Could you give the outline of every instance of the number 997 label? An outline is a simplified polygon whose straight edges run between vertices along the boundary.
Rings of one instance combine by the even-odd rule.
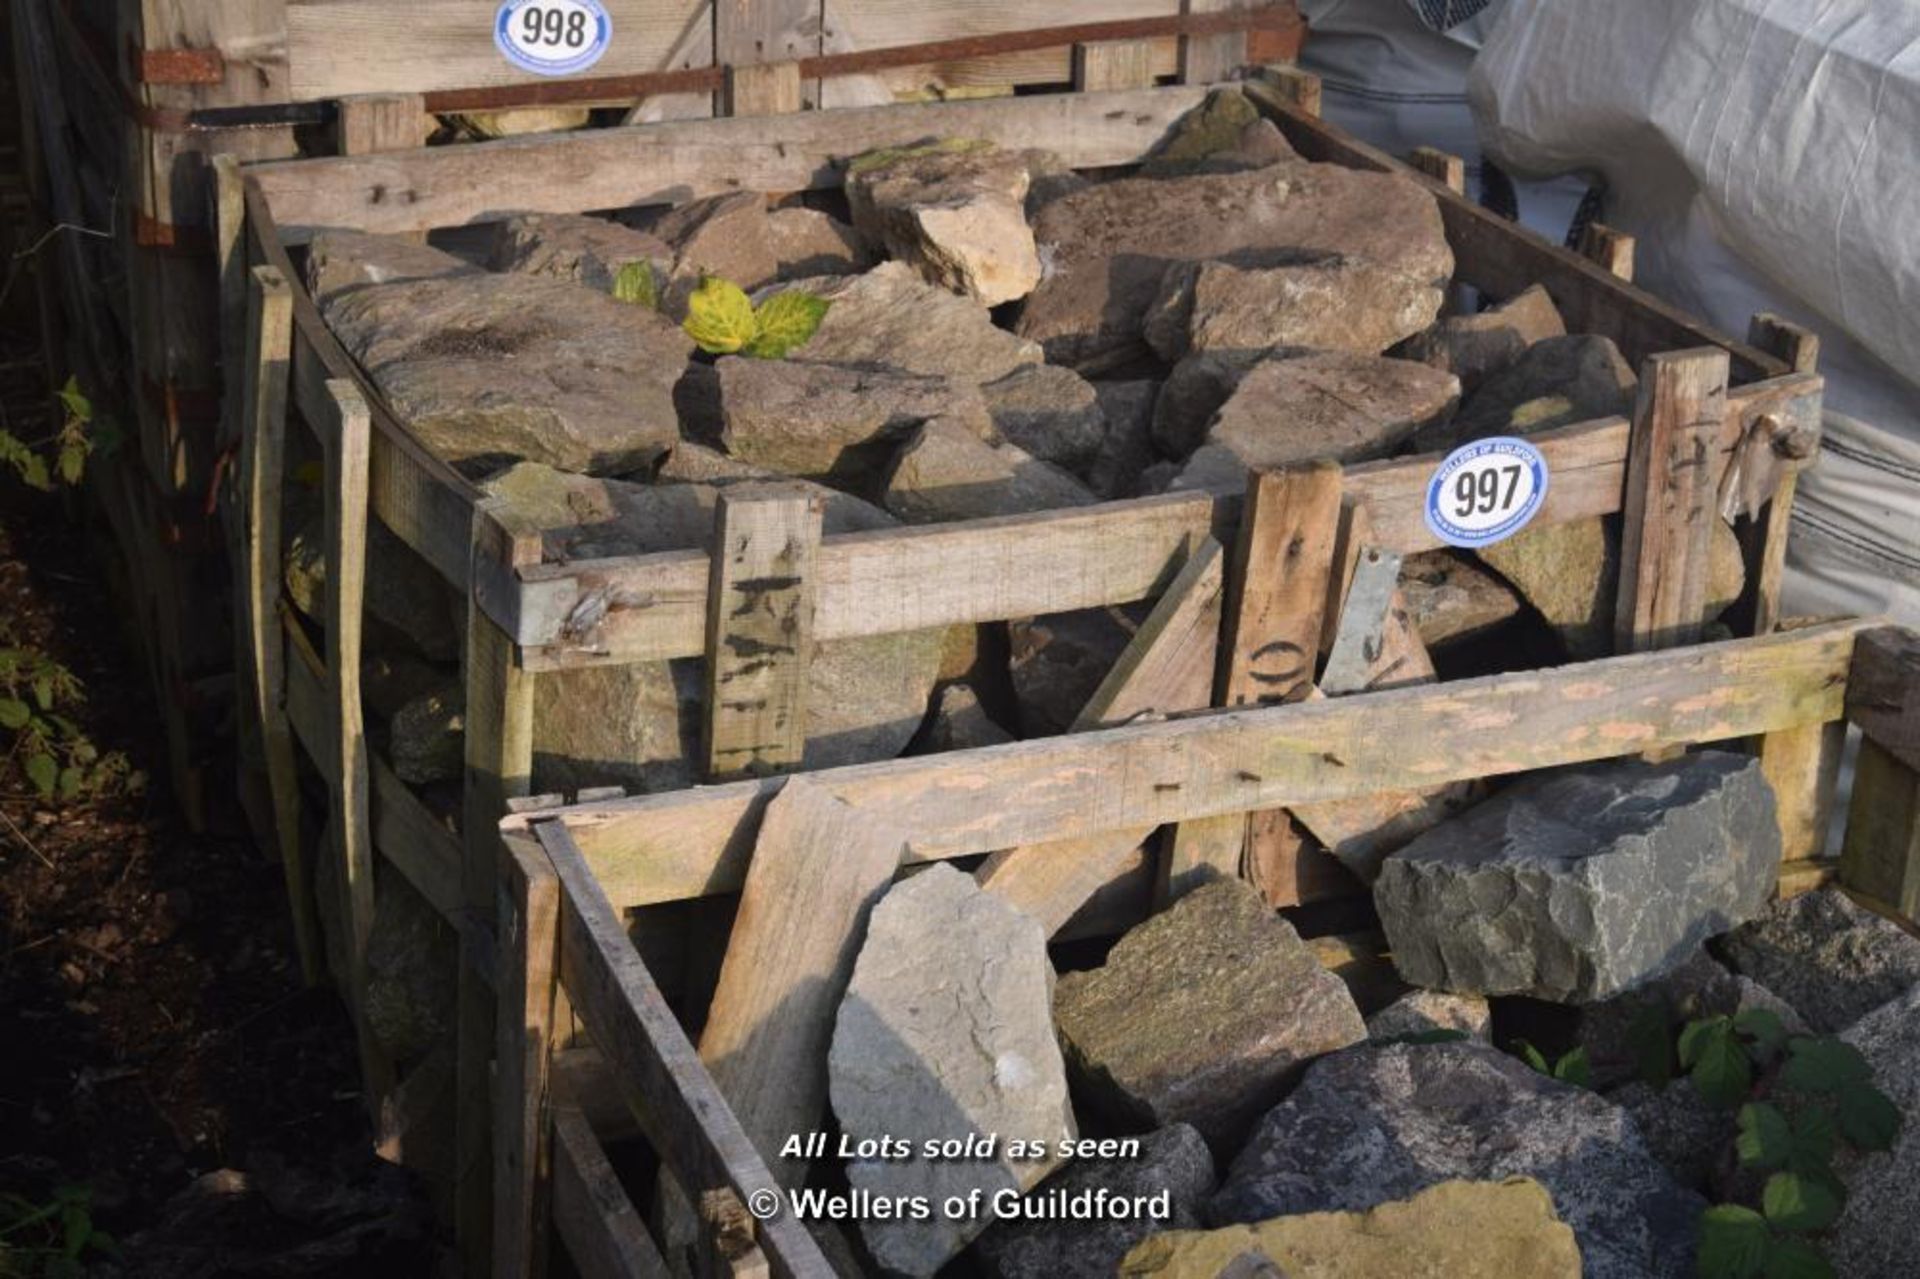
[[[600,59],[610,43],[611,21],[600,0],[506,0],[499,9],[494,27],[495,43],[503,55],[518,68],[540,75],[565,76],[587,69]]]
[[[1484,547],[1505,539],[1520,531],[1537,513],[1547,493],[1549,476],[1545,458],[1533,445],[1514,437],[1494,437],[1467,444],[1451,453],[1435,472],[1427,488],[1425,516],[1428,529],[1445,544],[1466,548]]]

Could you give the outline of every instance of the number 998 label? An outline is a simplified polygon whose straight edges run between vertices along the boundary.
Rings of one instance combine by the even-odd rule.
[[[561,76],[577,73],[595,64],[607,50],[611,34],[611,21],[600,0],[506,0],[499,9],[494,27],[495,43],[503,55],[518,68],[540,75]]]
[[[1451,453],[1435,472],[1427,488],[1425,516],[1428,529],[1445,544],[1466,548],[1484,547],[1505,539],[1520,531],[1537,513],[1547,493],[1549,477],[1545,457],[1527,441],[1511,437],[1494,437],[1469,443]]]

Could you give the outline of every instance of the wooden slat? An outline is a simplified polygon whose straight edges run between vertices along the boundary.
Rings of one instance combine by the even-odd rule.
[[[1764,774],[1774,793],[1784,860],[1820,858],[1826,850],[1845,738],[1845,723],[1838,723],[1809,725],[1767,735],[1758,741],[1756,750]]]
[[[1636,242],[1634,236],[1597,222],[1590,222],[1582,231],[1578,248],[1581,254],[1621,280],[1631,282],[1634,277]]]
[[[1844,885],[1894,909],[1909,921],[1920,920],[1920,773],[1870,737],[1863,742],[1856,759],[1852,798],[1840,864],[1840,879]]]
[[[1409,789],[1631,754],[1659,746],[1743,737],[1839,718],[1854,636],[1876,624],[1849,620],[1751,639],[1295,705],[1256,708],[809,774],[851,805],[885,812],[905,829],[915,862],[1269,807],[1350,798],[1378,790]],[[734,891],[742,884],[756,823],[780,781],[772,779],[577,808],[566,819],[604,889],[622,908]]]
[[[1210,698],[1220,639],[1224,589],[1224,555],[1217,541],[1205,539],[1147,618],[1073,725],[1073,731],[1081,732],[1204,707]],[[1038,919],[1049,936],[1061,929],[1154,831],[1147,827],[1119,829],[1065,842],[1021,845],[994,853],[975,872],[981,887]]]
[[[1862,635],[1847,684],[1847,716],[1864,735],[1910,768],[1920,771],[1920,638],[1907,629],[1888,627]]]
[[[1758,553],[1755,571],[1754,634],[1769,633],[1780,620],[1779,599],[1784,576],[1792,509],[1797,487],[1797,471],[1784,467],[1777,479],[1770,503],[1763,511],[1756,512]],[[1813,374],[1817,366],[1821,343],[1817,333],[1771,313],[1755,314],[1749,328],[1749,343],[1785,361],[1796,374]]]
[[[583,1279],[667,1279],[671,1273],[580,1109],[561,1100],[552,1111],[553,1174],[551,1196],[554,1228]]]
[[[271,205],[286,243],[300,243],[318,226],[341,226],[381,232],[413,231],[498,219],[505,211],[568,212],[674,203],[733,190],[792,191],[839,186],[842,159],[878,147],[910,144],[931,135],[987,139],[1007,148],[1048,147],[1074,167],[1103,167],[1138,162],[1159,141],[1169,124],[1203,99],[1201,87],[1180,86],[1113,94],[1069,94],[883,107],[595,130],[557,137],[529,137],[387,155],[322,159],[254,166],[248,173]]]
[[[495,1098],[492,1269],[495,1279],[536,1279],[547,1271],[548,1201],[551,1173],[549,1138],[549,1066],[556,1043],[556,994],[558,947],[559,884],[538,842],[522,833],[502,841],[497,985],[498,997]]]
[[[385,92],[345,96],[337,103],[336,128],[338,154],[350,156],[409,150],[423,146],[431,124],[420,93]]]
[[[1615,622],[1617,651],[1635,652],[1696,642],[1704,626],[1709,586],[1712,521],[1719,519],[1714,461],[1726,416],[1727,358],[1723,351],[1705,349],[1652,356],[1642,368],[1624,498],[1620,581]]]
[[[1080,92],[1104,92],[1150,88],[1154,80],[1155,46],[1151,40],[1085,42],[1074,46],[1072,72],[1074,89]]]
[[[707,777],[719,780],[784,771],[799,765],[805,747],[806,697],[814,644],[814,574],[823,516],[822,498],[801,484],[746,485],[722,491],[717,500],[707,622],[704,743]]]
[[[754,65],[728,65],[726,78],[725,107],[728,116],[760,116],[785,114],[802,110],[804,105],[802,83],[797,62],[788,61]]]
[[[784,1187],[797,1188],[806,1180],[807,1160],[780,1157],[780,1145],[791,1136],[817,1130],[826,1107],[828,1045],[836,1011],[850,979],[870,911],[891,882],[907,847],[904,836],[891,827],[884,812],[856,810],[800,776],[790,779],[770,805],[759,832],[713,1001],[700,1037],[700,1056],[750,1139]]]
[[[1460,157],[1429,146],[1420,146],[1408,154],[1408,162],[1413,168],[1443,184],[1456,195],[1464,196],[1466,192],[1466,168],[1464,160]]]
[[[755,1191],[778,1191],[778,1184],[734,1115],[652,980],[600,884],[562,823],[546,818],[535,828],[562,884],[561,958],[564,987],[635,1107],[635,1116],[680,1183],[702,1189],[726,1187],[748,1202]],[[804,1279],[833,1279],[834,1272],[804,1228],[788,1213],[763,1223],[759,1238],[777,1274]]]

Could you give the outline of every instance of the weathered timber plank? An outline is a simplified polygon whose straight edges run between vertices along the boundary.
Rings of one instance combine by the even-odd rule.
[[[1440,182],[1457,195],[1465,196],[1466,190],[1466,168],[1464,160],[1460,157],[1429,146],[1420,146],[1408,154],[1408,164],[1423,174]]]
[[[1863,742],[1856,760],[1854,785],[1840,864],[1840,877],[1842,884],[1896,909],[1909,920],[1920,920],[1920,773],[1869,737]]]
[[[713,1001],[700,1037],[700,1055],[744,1130],[784,1186],[797,1189],[806,1179],[807,1161],[778,1155],[786,1138],[817,1129],[827,1100],[827,1049],[836,1010],[851,975],[870,910],[891,882],[905,852],[906,841],[881,812],[857,810],[815,786],[803,775],[791,779],[771,803],[759,832]]]
[[[580,1109],[561,1100],[552,1110],[553,1174],[551,1196],[554,1229],[584,1279],[667,1279],[671,1273]]]
[[[1180,41],[1178,78],[1185,84],[1210,84],[1228,79],[1248,61],[1248,37],[1244,31],[1216,35],[1182,37]],[[1214,12],[1254,7],[1260,0],[1181,0],[1181,12],[1186,13]]]
[[[808,776],[850,804],[885,812],[906,830],[914,862],[1268,807],[1344,799],[1380,790],[1404,790],[1630,754],[1665,745],[1730,739],[1839,718],[1854,636],[1876,622],[1844,621],[1757,638],[1309,703],[1237,710],[949,754],[817,772]],[[771,779],[576,808],[566,820],[610,898],[623,908],[739,890],[760,814],[780,783]]]
[[[745,1200],[754,1192],[779,1187],[661,995],[599,883],[562,822],[544,818],[535,829],[562,884],[561,943],[562,983],[624,1088],[642,1128],[680,1184],[706,1189],[726,1186]],[[833,1271],[803,1226],[785,1213],[763,1224],[758,1235],[776,1273],[798,1279],[833,1279]]]
[[[548,1197],[551,1173],[548,1122],[551,1057],[555,1049],[559,884],[538,841],[521,832],[501,841],[501,899],[498,918],[495,1119],[493,1131],[494,1195],[492,1270],[495,1279],[537,1279],[547,1271]]]
[[[802,110],[804,105],[803,86],[796,61],[749,65],[729,65],[726,72],[725,113],[729,116],[753,116],[785,114]]]
[[[338,154],[350,156],[415,149],[424,145],[432,124],[419,93],[383,92],[345,96],[338,102],[335,126]]]
[[[1151,40],[1085,42],[1074,46],[1072,68],[1073,83],[1076,91],[1085,92],[1123,91],[1151,87],[1154,79],[1155,45]]]
[[[1078,733],[1207,706],[1215,672],[1224,600],[1224,555],[1218,543],[1207,537],[1157,604],[1072,727]],[[1037,918],[1050,936],[1064,926],[1153,832],[1153,827],[1114,830],[1067,841],[1017,846],[994,853],[974,873],[983,888]]]
[[[1844,721],[1827,724],[1807,725],[1766,735],[1754,744],[1764,774],[1774,793],[1784,860],[1811,859],[1825,855],[1845,737]]]
[[[1632,235],[1593,221],[1583,228],[1578,248],[1580,253],[1620,280],[1631,282],[1634,276],[1636,248],[1636,239]]]
[[[1856,648],[1847,688],[1847,717],[1872,741],[1911,768],[1920,771],[1920,635],[1906,628],[1888,627],[1863,633]]]
[[[255,166],[248,173],[274,210],[285,243],[303,242],[315,227],[340,226],[391,233],[496,220],[512,212],[572,212],[674,203],[733,190],[794,191],[839,186],[845,158],[879,147],[909,144],[933,135],[982,138],[1010,148],[1047,146],[1074,167],[1103,167],[1138,162],[1160,139],[1168,125],[1205,96],[1200,87],[1177,86],[1111,94],[1065,94],[798,113],[780,116],[690,121],[532,137],[363,157],[344,157]]]

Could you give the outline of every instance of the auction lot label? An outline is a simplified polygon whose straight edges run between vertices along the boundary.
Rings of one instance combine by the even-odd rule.
[[[1503,540],[1520,531],[1536,515],[1547,493],[1549,477],[1545,458],[1535,446],[1515,437],[1493,437],[1468,443],[1450,454],[1436,470],[1427,488],[1425,519],[1429,530],[1445,544],[1465,548],[1485,547]]]
[[[495,43],[507,60],[525,71],[546,76],[566,76],[589,68],[603,56],[610,42],[612,22],[600,0],[506,0],[499,9],[494,27]]]

